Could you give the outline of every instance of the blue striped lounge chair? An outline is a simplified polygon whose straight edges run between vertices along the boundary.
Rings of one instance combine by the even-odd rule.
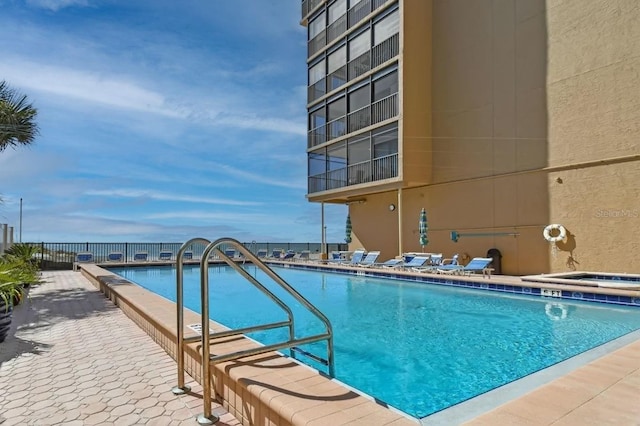
[[[193,252],[191,251],[185,251],[183,254],[183,260],[193,260]]]
[[[94,262],[94,258],[93,253],[89,252],[80,252],[76,254],[75,260],[73,264],[73,270],[76,271],[79,269],[79,264],[86,263],[90,263]]]
[[[173,252],[169,250],[162,250],[159,252],[158,259],[160,261],[171,261],[173,257]]]
[[[398,268],[403,266],[405,262],[401,259],[393,258],[381,263],[377,263],[374,265],[375,267],[390,268]]]
[[[233,259],[236,257],[236,250],[232,248],[228,248],[224,250],[224,254],[230,258]]]
[[[493,270],[490,265],[494,258],[489,258],[475,257],[465,266],[457,264],[443,265],[437,268],[437,273],[449,274],[470,275],[474,273],[481,272],[483,276],[491,277],[491,273]]]
[[[370,267],[374,265],[378,258],[380,254],[380,251],[371,251],[367,253],[367,254],[357,265],[357,266],[366,267]]]
[[[265,259],[263,258],[267,257],[267,253],[268,253],[267,249],[258,249],[256,253],[256,257],[260,259]]]
[[[146,262],[148,259],[148,253],[146,252],[135,252],[133,260],[136,262]]]
[[[357,266],[363,259],[365,255],[365,250],[363,249],[358,249],[353,252],[352,256],[350,261],[341,262],[342,265]]]
[[[429,260],[430,256],[414,256],[410,261],[403,264],[402,268],[406,270],[414,270],[414,268],[418,268],[424,266]]]
[[[271,255],[268,257],[271,259],[279,259],[281,258],[283,253],[283,249],[279,249],[273,249]]]
[[[112,262],[122,262],[124,258],[123,252],[115,251],[114,252],[110,252],[107,256],[107,261]]]
[[[296,254],[295,251],[292,250],[288,250],[281,258],[281,260],[292,260]]]

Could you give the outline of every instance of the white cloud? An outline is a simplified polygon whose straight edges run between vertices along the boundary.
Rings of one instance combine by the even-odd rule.
[[[97,73],[78,71],[73,68],[51,66],[29,61],[12,60],[0,64],[0,72],[6,80],[11,81],[15,85],[41,92],[50,93],[66,98],[73,98],[117,108],[153,113],[171,117],[186,117],[186,114],[167,105],[164,96],[159,93],[142,88],[134,82],[101,75]]]
[[[84,195],[95,196],[100,196],[120,198],[143,198],[163,201],[200,203],[239,206],[257,206],[263,204],[258,202],[234,200],[206,197],[201,197],[189,195],[184,195],[161,192],[143,189],[120,189],[118,190],[91,190],[85,191]]]
[[[33,6],[42,8],[50,10],[55,12],[61,9],[69,7],[78,6],[84,7],[88,6],[88,0],[27,0],[27,4]]]

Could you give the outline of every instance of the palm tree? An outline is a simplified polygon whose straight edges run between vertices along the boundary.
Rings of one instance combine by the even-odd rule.
[[[20,145],[29,145],[33,143],[39,132],[35,119],[37,115],[37,109],[32,104],[28,102],[26,95],[21,95],[9,87],[5,81],[0,81],[0,153],[9,147],[16,147]]]

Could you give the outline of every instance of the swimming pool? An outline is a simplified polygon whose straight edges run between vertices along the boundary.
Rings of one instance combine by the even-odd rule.
[[[544,368],[640,328],[640,311],[636,308],[439,286],[338,274],[273,268],[286,280],[330,318],[335,334],[336,378],[345,383],[417,418],[421,418]],[[225,266],[211,266],[210,271],[211,319],[234,328],[281,320],[285,317],[266,297],[243,280],[236,272]],[[168,267],[137,268],[109,268],[114,272],[160,295],[175,301],[175,269]],[[199,267],[185,266],[185,306],[199,312]],[[296,334],[305,336],[322,331],[321,323],[305,312],[301,312],[296,323]],[[257,340],[267,344],[286,339],[286,329],[251,334]],[[271,281],[253,266],[245,266],[248,271],[266,284]],[[325,345],[321,343],[305,349],[324,355]],[[274,292],[296,307],[296,303],[274,287]]]

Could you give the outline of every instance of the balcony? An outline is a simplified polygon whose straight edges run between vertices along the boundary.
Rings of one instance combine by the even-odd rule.
[[[331,43],[334,40],[345,33],[347,29],[347,14],[344,14],[335,21],[328,26],[327,31],[327,41],[326,39],[327,44]]]
[[[398,116],[399,110],[399,101],[398,92],[389,96],[339,118],[333,120],[324,125],[319,126],[313,129],[308,132],[308,149],[313,147],[367,127]]]
[[[364,19],[365,17],[385,4],[387,0],[362,0],[355,5],[347,11],[347,24],[348,30],[354,26]]]
[[[304,20],[309,14],[311,12],[320,4],[325,0],[303,0],[301,6],[302,11],[301,9],[302,20]]]
[[[321,50],[326,46],[326,29],[324,29],[308,42],[308,52],[307,56],[310,57],[312,56]]]
[[[359,163],[350,165],[346,168],[342,168],[311,176],[308,179],[308,192],[309,194],[361,184],[397,177],[398,175],[398,153]]]

